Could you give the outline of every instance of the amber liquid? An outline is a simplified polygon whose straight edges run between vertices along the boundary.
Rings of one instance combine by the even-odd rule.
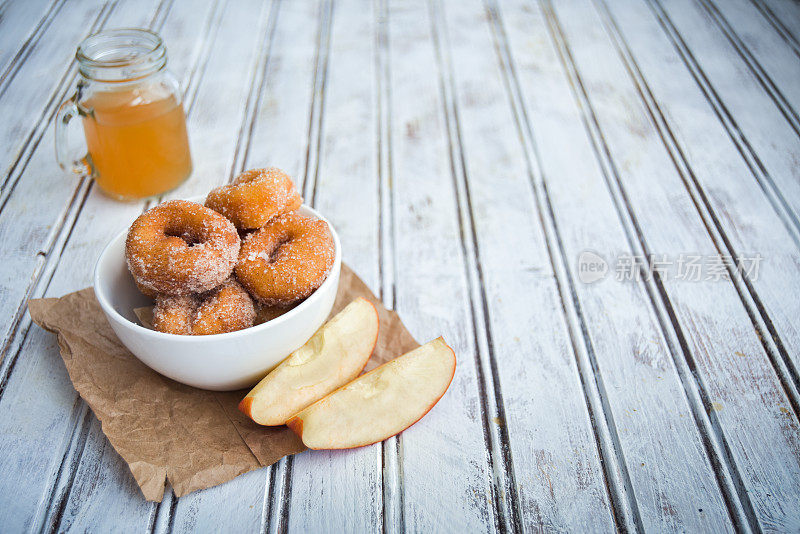
[[[149,95],[140,88],[130,90],[97,93],[82,104],[93,112],[82,119],[89,153],[97,182],[103,191],[116,198],[125,199],[144,198],[160,194],[175,188],[190,175],[192,168],[185,117],[182,107],[173,96]]]

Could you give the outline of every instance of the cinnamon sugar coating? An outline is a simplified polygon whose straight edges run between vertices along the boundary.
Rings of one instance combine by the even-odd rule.
[[[240,244],[240,240],[235,227],[228,219],[213,210],[196,203],[182,200],[173,200],[154,207],[138,217],[130,227],[126,242],[126,258],[128,267],[137,285],[143,293],[174,296],[205,292],[219,285],[229,277],[237,260]]]
[[[202,295],[162,296],[157,297],[154,313],[153,326],[156,331],[182,335],[210,335],[236,331],[253,326],[256,315],[255,306],[250,296],[232,276],[217,288]]]
[[[199,299],[194,295],[182,295],[178,296],[160,296],[156,297],[156,305],[153,311],[153,329],[160,332],[182,335],[191,335],[191,324],[194,311],[199,304]]]
[[[288,175],[276,168],[248,170],[237,176],[231,184],[219,187],[211,191],[206,200],[205,205],[230,219],[239,230],[255,229],[260,228],[276,216],[299,208],[303,200]]]
[[[288,305],[307,297],[323,283],[333,265],[335,254],[333,237],[326,222],[294,213],[287,213],[272,220],[263,228],[247,236],[242,244],[235,272],[238,279],[254,298],[266,305]]]

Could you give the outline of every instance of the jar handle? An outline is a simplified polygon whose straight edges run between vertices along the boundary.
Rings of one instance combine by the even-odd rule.
[[[77,104],[77,93],[62,104],[57,113],[55,125],[55,140],[56,160],[63,170],[75,174],[92,176],[94,170],[90,162],[88,151],[85,151],[83,155],[76,156],[76,148],[70,146],[69,139],[69,124],[72,119],[81,114]]]

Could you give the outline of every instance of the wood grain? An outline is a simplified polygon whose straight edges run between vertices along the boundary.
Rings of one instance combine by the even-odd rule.
[[[783,380],[797,384],[798,335],[794,319],[798,313],[794,301],[781,298],[787,288],[795,287],[797,267],[800,263],[796,243],[790,230],[781,224],[778,214],[769,209],[768,198],[754,181],[748,180],[749,169],[733,143],[726,143],[722,124],[714,121],[715,115],[699,89],[695,87],[688,72],[680,67],[665,36],[659,39],[652,39],[658,30],[656,21],[652,19],[649,27],[643,7],[633,3],[609,5],[615,20],[608,22],[626,35],[618,35],[621,54],[628,55],[627,61],[654,118],[675,160],[679,162],[682,178],[718,246],[733,256],[746,257],[756,251],[765,256],[765,265],[756,276],[743,276],[741,295],[756,317],[760,315],[763,320],[757,322],[761,331],[775,342],[774,366],[786,365]],[[623,49],[629,44],[635,51],[636,59]]]
[[[64,3],[60,0],[34,0],[27,2],[7,2],[0,6],[0,29],[3,33],[3,45],[0,49],[0,93],[7,82],[12,79],[16,71],[21,68],[25,61],[57,14]]]
[[[765,186],[770,188],[778,203],[786,210],[788,219],[799,227],[800,181],[796,163],[800,146],[797,141],[797,134],[774,101],[745,64],[731,57],[732,50],[724,35],[719,32],[702,8],[690,2],[670,2],[663,5],[656,0],[648,0],[648,3],[683,60],[699,79],[699,83],[708,84],[709,98],[716,102],[718,110],[731,125],[733,134],[742,138],[753,164],[766,176]]]
[[[459,8],[447,5],[454,75],[454,107],[463,169],[465,214],[471,230],[480,291],[478,298],[489,331],[488,348],[498,398],[502,393],[504,418],[494,420],[494,425],[505,427],[519,500],[520,526],[529,529],[563,528],[580,530],[612,528],[616,519],[612,513],[607,484],[618,484],[617,479],[606,481],[596,441],[591,421],[576,415],[588,412],[586,396],[578,373],[571,335],[559,286],[555,283],[550,246],[530,185],[528,161],[519,143],[498,142],[518,138],[517,124],[504,87],[502,67],[494,49],[497,36],[490,25],[483,23],[490,13],[474,1]],[[558,433],[552,425],[547,433],[537,432],[546,420],[559,420]],[[580,513],[571,513],[561,507],[568,502],[581,502]],[[492,238],[513,229],[513,234],[502,240]],[[558,472],[573,473],[565,477],[552,476]],[[528,333],[539,332],[534,341]],[[532,429],[538,437],[532,440]]]
[[[800,6],[791,0],[751,0],[753,4],[770,23],[788,46],[800,57],[800,40],[797,39],[800,34]]]
[[[394,305],[418,340],[424,341],[440,335],[454,348],[458,361],[455,377],[449,391],[425,418],[399,436],[398,478],[402,483],[399,512],[395,522],[400,528],[415,531],[483,531],[492,529],[496,522],[491,467],[485,436],[485,416],[478,391],[480,375],[464,268],[465,259],[459,245],[458,207],[453,191],[443,102],[440,92],[440,68],[437,64],[436,20],[432,19],[426,2],[389,2],[387,25],[391,98],[389,102],[391,162],[385,193],[390,204],[393,247]]]
[[[620,281],[611,273],[604,281],[589,285],[581,282],[579,255],[589,248],[612,260],[615,256],[632,252],[624,226],[619,222],[612,196],[608,193],[601,169],[592,156],[591,141],[582,131],[577,106],[562,96],[571,91],[567,80],[562,74],[556,50],[544,39],[531,39],[525,28],[538,28],[537,34],[546,32],[544,18],[532,11],[517,19],[503,17],[508,29],[508,41],[513,57],[512,74],[519,84],[523,118],[532,135],[530,153],[538,161],[534,179],[554,217],[553,223],[575,298],[578,316],[583,319],[590,369],[601,386],[605,405],[613,415],[612,424],[639,508],[638,515],[645,528],[667,524],[679,529],[730,528],[725,500],[712,471],[713,448],[706,447],[708,428],[695,428],[695,419],[705,414],[687,395],[683,370],[675,366],[673,351],[663,331],[663,318],[653,311],[650,292],[644,284]],[[693,483],[674,472],[674,466],[690,462]],[[688,498],[686,487],[701,484],[705,488]],[[503,3],[503,11],[519,13],[519,4]],[[678,450],[669,439],[679,433],[681,446]],[[643,382],[633,387],[632,375]],[[696,513],[701,501],[704,515]],[[641,435],[652,436],[642,441]]]
[[[763,90],[767,92],[796,131],[800,128],[797,111],[800,104],[800,63],[790,47],[785,46],[780,35],[770,26],[769,21],[760,16],[755,6],[748,1],[735,0],[724,2],[709,0],[700,0],[701,4],[745,64],[757,79]]]
[[[728,531],[795,530],[800,523],[795,504],[800,498],[800,332],[796,324],[800,283],[800,120],[800,7],[792,0],[539,0],[375,0],[369,4],[350,0],[145,0],[0,1],[0,207],[2,350],[0,380],[0,518],[3,531],[446,531],[611,530]],[[422,340],[443,334],[460,358],[452,389],[425,419],[394,439],[355,451],[310,451],[208,490],[154,504],[144,502],[129,473],[68,381],[53,337],[30,325],[25,304],[30,296],[56,296],[90,284],[90,267],[103,245],[152,202],[118,203],[105,198],[89,180],[63,177],[52,159],[51,117],[75,86],[74,47],[92,30],[123,26],[150,26],[165,36],[172,69],[182,81],[195,166],[192,179],[164,199],[201,195],[245,168],[274,165],[289,171],[306,197],[337,226],[347,261]],[[758,278],[728,269],[731,281],[690,283],[664,278],[618,282],[612,269],[603,282],[582,283],[578,256],[588,248],[612,260],[620,254],[724,253],[740,258],[759,253],[764,257]]]
[[[791,396],[771,365],[764,347],[732,284],[711,282],[687,283],[666,276],[660,284],[683,339],[685,355],[698,374],[711,419],[717,420],[746,488],[757,487],[769,480],[768,485],[781,487],[767,499],[749,498],[761,527],[793,525],[798,519],[787,503],[797,499],[798,440]],[[644,254],[666,254],[673,258],[688,250],[708,255],[717,252],[693,206],[688,194],[682,187],[660,140],[625,76],[622,66],[611,51],[602,51],[609,42],[591,16],[576,17],[576,12],[588,13],[582,2],[561,2],[556,6],[564,37],[570,41],[571,53],[569,60],[580,66],[579,93],[596,128],[597,141],[606,155],[611,177],[610,185],[624,208],[623,216],[630,217]],[[759,421],[760,439],[753,439],[742,429],[753,424],[751,417]],[[601,65],[594,59],[601,52],[608,60]],[[674,222],[666,232],[662,223],[666,219]],[[725,309],[724,319],[711,310]],[[747,402],[744,398],[764,399],[759,403]],[[763,488],[751,490],[762,496]]]

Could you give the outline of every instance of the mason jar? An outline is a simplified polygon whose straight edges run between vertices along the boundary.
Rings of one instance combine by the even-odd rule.
[[[79,79],[75,94],[61,106],[56,118],[55,139],[57,161],[63,169],[76,174],[90,176],[105,194],[120,200],[140,199],[159,195],[175,188],[189,177],[192,167],[185,116],[178,82],[167,68],[166,48],[161,38],[151,31],[140,29],[114,29],[91,35],[78,46],[76,56],[79,68]],[[76,115],[81,118],[85,143],[69,142],[70,122]]]

